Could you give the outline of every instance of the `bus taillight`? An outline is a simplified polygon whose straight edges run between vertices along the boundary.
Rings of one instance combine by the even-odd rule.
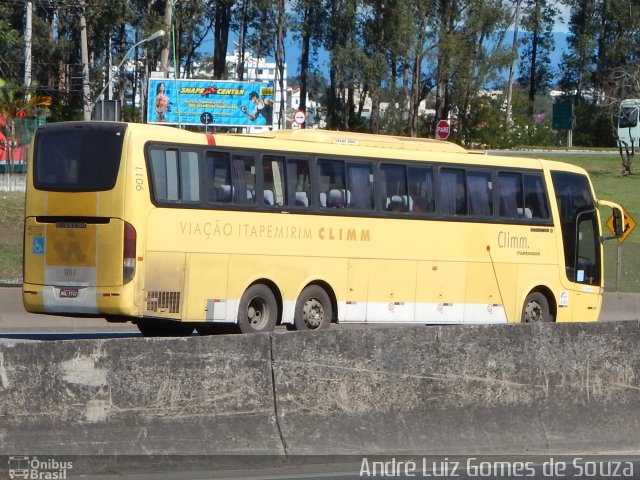
[[[135,273],[136,263],[136,230],[130,223],[126,222],[124,224],[123,261],[123,283],[125,284],[132,280]]]

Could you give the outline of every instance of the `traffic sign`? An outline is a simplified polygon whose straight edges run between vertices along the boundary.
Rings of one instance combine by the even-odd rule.
[[[302,125],[306,120],[306,115],[305,111],[301,110],[297,110],[294,114],[293,118],[294,122],[300,125]]]
[[[200,117],[201,123],[205,124],[206,125],[213,123],[213,118],[212,114],[208,112],[203,112]]]
[[[552,119],[552,130],[572,130],[575,126],[575,118],[573,112],[573,107],[572,103],[566,102],[558,102],[553,104]]]
[[[633,218],[629,214],[622,206],[625,222],[623,229],[623,233],[621,237],[617,239],[621,245],[635,228],[637,224]],[[614,217],[612,214],[607,221],[606,224],[609,230],[615,235],[614,222]]]
[[[449,138],[450,132],[450,122],[447,120],[442,120],[438,121],[436,128],[436,138],[441,140],[445,140]]]

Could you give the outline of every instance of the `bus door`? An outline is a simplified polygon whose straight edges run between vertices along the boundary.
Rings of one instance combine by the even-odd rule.
[[[558,292],[558,310],[571,307],[573,314],[572,321],[587,321],[596,319],[601,305],[600,287],[602,278],[601,265],[601,252],[599,219],[588,179],[583,175],[565,172],[552,172],[552,176],[560,218],[565,266],[565,272],[568,289]]]

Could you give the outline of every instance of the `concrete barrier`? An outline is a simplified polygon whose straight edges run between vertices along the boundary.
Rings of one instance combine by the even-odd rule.
[[[600,317],[600,321],[613,321],[636,320],[640,320],[640,294],[636,293],[614,292],[608,292],[603,295],[603,302]]]
[[[450,454],[608,452],[640,448],[640,371],[639,326],[637,322],[612,323],[411,328],[347,330],[274,337],[273,351],[278,418],[287,454],[393,453]]]
[[[215,454],[280,456],[352,454],[473,454],[602,452],[629,451],[640,448],[640,325],[636,321],[587,324],[464,326],[347,329],[304,333],[285,333],[168,339],[123,339],[0,345],[0,451],[26,455]]]
[[[282,454],[281,443],[275,421],[269,335],[229,336],[224,338],[140,339],[29,343],[0,346],[0,452],[46,455],[227,454]]]

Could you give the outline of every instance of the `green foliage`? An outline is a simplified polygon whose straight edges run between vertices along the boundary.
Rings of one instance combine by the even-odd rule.
[[[505,90],[504,71],[513,62],[512,53],[504,48],[514,24],[515,3],[498,0],[285,0],[187,0],[92,0],[84,11],[80,2],[33,2],[33,77],[38,86],[38,95],[52,97],[51,121],[78,119],[83,102],[80,39],[80,19],[83,14],[87,23],[91,93],[101,90],[108,75],[109,56],[117,64],[135,42],[162,28],[174,32],[180,75],[194,74],[196,62],[209,63],[204,41],[213,34],[218,48],[231,48],[229,32],[242,39],[239,47],[259,58],[273,57],[277,47],[277,37],[286,33],[306,49],[300,61],[301,85],[305,85],[313,98],[326,104],[328,128],[347,130],[367,130],[433,136],[431,119],[418,117],[418,105],[430,94],[434,94],[427,107],[436,109],[436,118],[455,118],[456,140],[464,144],[514,145],[557,140],[540,114],[551,111],[537,106],[538,97],[549,89],[552,75],[549,59],[552,26],[557,15],[556,4],[548,0],[523,0],[520,26],[525,35],[526,48],[520,61],[521,81],[530,102],[516,108],[513,124],[505,127],[504,101],[486,101],[481,91],[489,85]],[[617,102],[626,95],[640,96],[640,67],[637,46],[640,35],[640,16],[629,14],[629,0],[589,1],[565,0],[570,9],[568,48],[563,64],[561,87],[576,97],[578,126],[574,134],[574,144],[614,146],[610,125]],[[21,1],[0,2],[0,78],[23,79],[24,6]],[[157,70],[160,55],[170,38],[147,43],[137,51],[136,78],[145,79],[146,72]],[[313,53],[321,44],[330,55],[328,84],[317,82],[318,57]],[[122,71],[114,83],[118,97],[131,88],[131,72]],[[168,1],[172,5],[171,30],[165,26],[164,13]],[[228,76],[224,69],[224,58],[216,57],[217,78]],[[298,74],[298,58],[287,58],[289,74]],[[387,100],[391,103],[387,119],[377,116]],[[371,121],[363,114],[365,99],[370,102]]]
[[[0,192],[0,281],[4,282],[9,281],[14,281],[21,278],[22,270],[23,217],[24,207],[24,193],[16,192]]]
[[[521,57],[521,72],[520,83],[528,86],[529,99],[532,103],[536,94],[546,93],[553,79],[553,74],[551,67],[550,54],[554,47],[552,33],[554,24],[559,12],[556,6],[548,0],[526,0],[522,22],[522,26],[526,33],[522,40],[524,47]]]
[[[610,147],[616,144],[614,133],[610,120],[604,115],[601,107],[585,102],[577,102],[574,106],[574,114],[576,118],[576,125],[573,132],[574,144],[586,147]]]

